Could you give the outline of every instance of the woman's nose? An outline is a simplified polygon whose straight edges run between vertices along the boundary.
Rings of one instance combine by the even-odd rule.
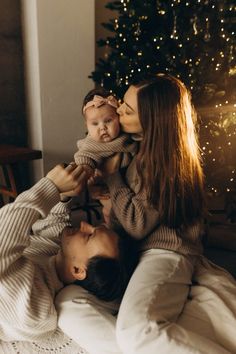
[[[122,105],[120,105],[117,109],[116,111],[118,115],[121,115],[122,110],[121,109]]]

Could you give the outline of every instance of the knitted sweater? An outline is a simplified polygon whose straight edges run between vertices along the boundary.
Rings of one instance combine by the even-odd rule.
[[[127,169],[125,179],[118,172],[108,177],[106,181],[110,192],[112,204],[112,208],[110,216],[111,225],[120,224],[130,236],[140,241],[141,250],[146,250],[154,248],[158,248],[170,250],[183,254],[198,255],[202,253],[201,236],[201,223],[195,225],[179,229],[173,229],[160,224],[158,210],[154,208],[148,203],[145,192],[140,190],[140,181],[138,177],[136,166],[136,159],[134,158]]]
[[[59,249],[60,241],[58,237],[65,226],[70,224],[67,204],[59,203],[53,207],[59,200],[59,193],[55,185],[48,178],[43,178],[34,186],[17,197],[15,202],[8,204],[0,209],[0,332],[0,339],[5,341],[16,340],[28,340],[42,339],[51,334],[57,327],[57,314],[53,303],[55,294],[64,286],[57,276],[55,265],[55,256]]]
[[[102,163],[105,158],[108,158],[119,152],[123,153],[121,164],[121,167],[127,167],[131,160],[137,149],[137,143],[131,139],[128,134],[122,133],[119,137],[109,142],[98,142],[93,139],[88,135],[86,138],[77,141],[78,151],[75,153],[74,158],[77,165],[88,165],[94,169]]]

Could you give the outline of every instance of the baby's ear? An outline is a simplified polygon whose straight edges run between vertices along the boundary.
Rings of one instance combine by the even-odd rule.
[[[82,221],[81,221],[80,225],[80,229],[82,232],[89,233],[93,233],[95,228],[90,224],[86,223],[88,222]]]

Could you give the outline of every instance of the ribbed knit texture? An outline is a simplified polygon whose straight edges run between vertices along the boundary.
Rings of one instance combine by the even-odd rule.
[[[77,142],[78,151],[75,153],[74,158],[77,165],[88,165],[94,169],[94,168],[98,167],[103,162],[105,158],[108,158],[119,152],[123,153],[123,155],[121,163],[121,167],[127,167],[131,160],[137,149],[137,143],[131,139],[129,135],[122,133],[119,137],[109,142],[98,142],[91,138],[89,135],[85,138]]]
[[[141,250],[147,250],[153,248],[158,248],[172,250],[182,254],[188,254],[197,255],[202,253],[201,236],[201,225],[200,223],[190,227],[177,230],[170,228],[160,224],[158,210],[150,206],[147,200],[146,195],[143,191],[140,191],[140,180],[139,180],[136,168],[136,160],[134,158],[127,170],[125,180],[122,177],[119,172],[116,173],[108,177],[106,181],[110,191],[112,202],[112,210],[110,216],[111,226],[119,223],[126,231],[129,235],[140,241]]]
[[[48,178],[43,178],[32,188],[18,196],[14,203],[8,204],[0,209],[0,315],[0,339],[5,341],[16,340],[29,340],[41,339],[50,334],[57,328],[57,314],[53,303],[55,294],[64,286],[58,278],[55,266],[55,256],[58,252],[60,243],[59,236],[64,227],[69,224],[68,206],[64,203],[59,203],[53,207],[59,200],[59,193],[55,185]]]

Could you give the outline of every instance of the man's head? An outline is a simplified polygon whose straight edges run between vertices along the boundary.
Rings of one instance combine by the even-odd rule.
[[[85,288],[98,297],[105,300],[112,300],[122,295],[128,282],[130,271],[130,264],[128,268],[128,258],[126,253],[130,247],[128,245],[129,242],[127,237],[119,237],[117,233],[108,228],[104,224],[97,227],[95,227],[85,222],[81,222],[80,228],[66,228],[63,233],[62,238],[62,244],[60,256],[61,258],[60,263],[64,265],[59,270],[65,283],[75,283]]]

